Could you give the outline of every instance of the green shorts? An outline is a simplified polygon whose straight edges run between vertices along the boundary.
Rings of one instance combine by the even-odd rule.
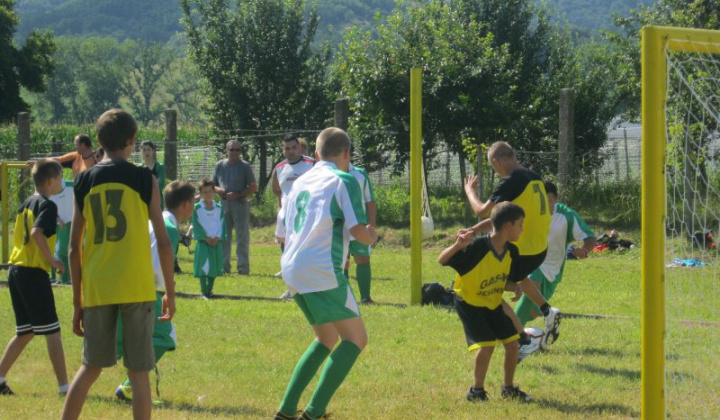
[[[537,269],[530,274],[529,278],[537,285],[540,292],[547,301],[552,297],[559,282],[562,272],[554,282],[549,281],[542,273],[539,268]],[[533,310],[538,314],[542,313],[540,309],[527,295],[523,294],[514,309],[514,311],[523,325],[524,325],[531,320],[531,313]]]
[[[336,288],[324,291],[302,294],[298,293],[294,295],[294,299],[304,314],[311,325],[320,325],[336,321],[358,317],[360,314],[357,302],[348,284],[344,284]]]
[[[349,244],[349,251],[350,255],[355,256],[369,257],[371,253],[371,246],[363,244],[355,240],[351,240]]]

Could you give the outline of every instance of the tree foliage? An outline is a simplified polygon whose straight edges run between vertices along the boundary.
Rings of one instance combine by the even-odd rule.
[[[44,78],[53,72],[54,66],[52,55],[55,50],[55,45],[50,32],[33,31],[29,35],[22,47],[18,48],[13,38],[16,26],[19,22],[17,15],[13,9],[15,0],[0,0],[0,99],[0,122],[6,122],[14,120],[19,112],[28,110],[28,106],[20,95],[21,86],[31,92],[42,92],[45,88]]]

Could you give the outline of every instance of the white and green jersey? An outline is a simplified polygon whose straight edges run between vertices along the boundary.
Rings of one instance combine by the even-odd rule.
[[[286,233],[285,249],[281,258],[282,276],[291,292],[305,294],[333,289],[348,283],[342,269],[348,256],[349,229],[359,224],[367,224],[367,219],[363,207],[363,199],[360,187],[354,177],[348,173],[338,169],[334,163],[321,161],[296,181],[288,197],[287,205],[283,207],[284,211],[283,221]]]
[[[595,236],[593,232],[576,212],[564,204],[560,203],[556,203],[555,210],[551,220],[550,231],[548,238],[548,243],[547,256],[539,269],[548,281],[555,281],[558,276],[562,274],[567,253],[568,245],[575,240],[582,240]]]
[[[152,259],[153,273],[155,282],[156,290],[164,290],[165,286],[164,277],[162,272],[160,258],[158,249],[157,240],[151,220],[148,225],[150,240],[150,250]],[[165,210],[162,213],[163,218],[166,229],[172,248],[173,255],[176,254],[179,244],[179,239],[178,222],[174,214],[169,211]]]
[[[363,168],[354,167],[351,163],[349,172],[357,181],[360,186],[363,198],[362,203],[363,209],[367,214],[367,208],[366,204],[371,202],[375,202],[375,196],[373,187],[371,182],[367,173]],[[351,240],[355,240],[354,239],[351,234]]]

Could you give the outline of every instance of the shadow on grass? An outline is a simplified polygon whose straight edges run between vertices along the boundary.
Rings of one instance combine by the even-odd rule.
[[[250,416],[255,418],[266,417],[272,414],[270,411],[262,411],[252,407],[222,406],[206,406],[193,404],[185,402],[163,401],[153,401],[153,409],[174,410],[190,413],[201,413],[214,415],[237,416]],[[131,407],[131,402],[120,400],[116,398],[105,396],[88,396],[88,400],[117,405]]]
[[[589,415],[592,414],[615,415],[621,415],[636,418],[640,417],[640,412],[633,408],[622,405],[609,403],[593,404],[585,406],[583,405],[575,405],[559,400],[548,400],[544,399],[537,402],[541,405],[541,406],[554,409],[563,413],[572,414],[576,413]]]
[[[588,373],[599,374],[612,377],[619,376],[631,381],[639,381],[641,376],[640,371],[638,370],[621,369],[617,369],[612,367],[601,367],[585,364],[578,364],[577,367],[581,370],[588,372]]]
[[[628,354],[620,350],[614,349],[603,348],[595,347],[585,347],[587,348],[571,349],[567,350],[567,353],[572,355],[593,356],[604,356],[616,358],[620,358],[628,356]]]

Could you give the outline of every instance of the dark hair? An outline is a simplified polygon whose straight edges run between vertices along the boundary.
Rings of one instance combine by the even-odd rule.
[[[321,158],[337,157],[350,148],[350,139],[346,132],[339,128],[331,127],[322,131],[317,138],[316,148]]]
[[[553,183],[549,181],[545,181],[544,184],[545,189],[547,194],[553,194],[557,197],[559,196],[557,186]]]
[[[297,135],[294,133],[287,133],[283,138],[282,142],[290,142],[294,141],[299,143],[299,139]]]
[[[100,147],[95,151],[96,161],[98,161],[98,162],[104,158],[105,152],[104,148],[102,147]]]
[[[208,178],[205,178],[201,180],[198,185],[198,189],[200,190],[205,187],[210,186],[214,188],[215,186],[215,184],[213,180]]]
[[[524,210],[519,206],[510,202],[502,202],[493,207],[490,217],[495,231],[500,231],[503,225],[507,223],[513,223],[525,216]]]
[[[137,132],[137,124],[131,114],[121,109],[110,109],[101,115],[98,120],[96,126],[99,143],[109,152],[121,150],[127,146],[130,140],[134,137]]]
[[[92,142],[89,136],[85,134],[79,134],[75,136],[74,141],[84,145],[88,147],[88,148],[92,148]]]
[[[186,181],[175,180],[166,185],[163,191],[163,195],[166,208],[170,210],[173,210],[181,206],[183,203],[188,201],[193,202],[195,195],[195,187],[190,183]]]
[[[53,159],[45,158],[46,159],[41,159],[35,162],[31,172],[35,186],[40,187],[44,185],[48,180],[57,178],[62,176],[63,169],[60,163]]]

